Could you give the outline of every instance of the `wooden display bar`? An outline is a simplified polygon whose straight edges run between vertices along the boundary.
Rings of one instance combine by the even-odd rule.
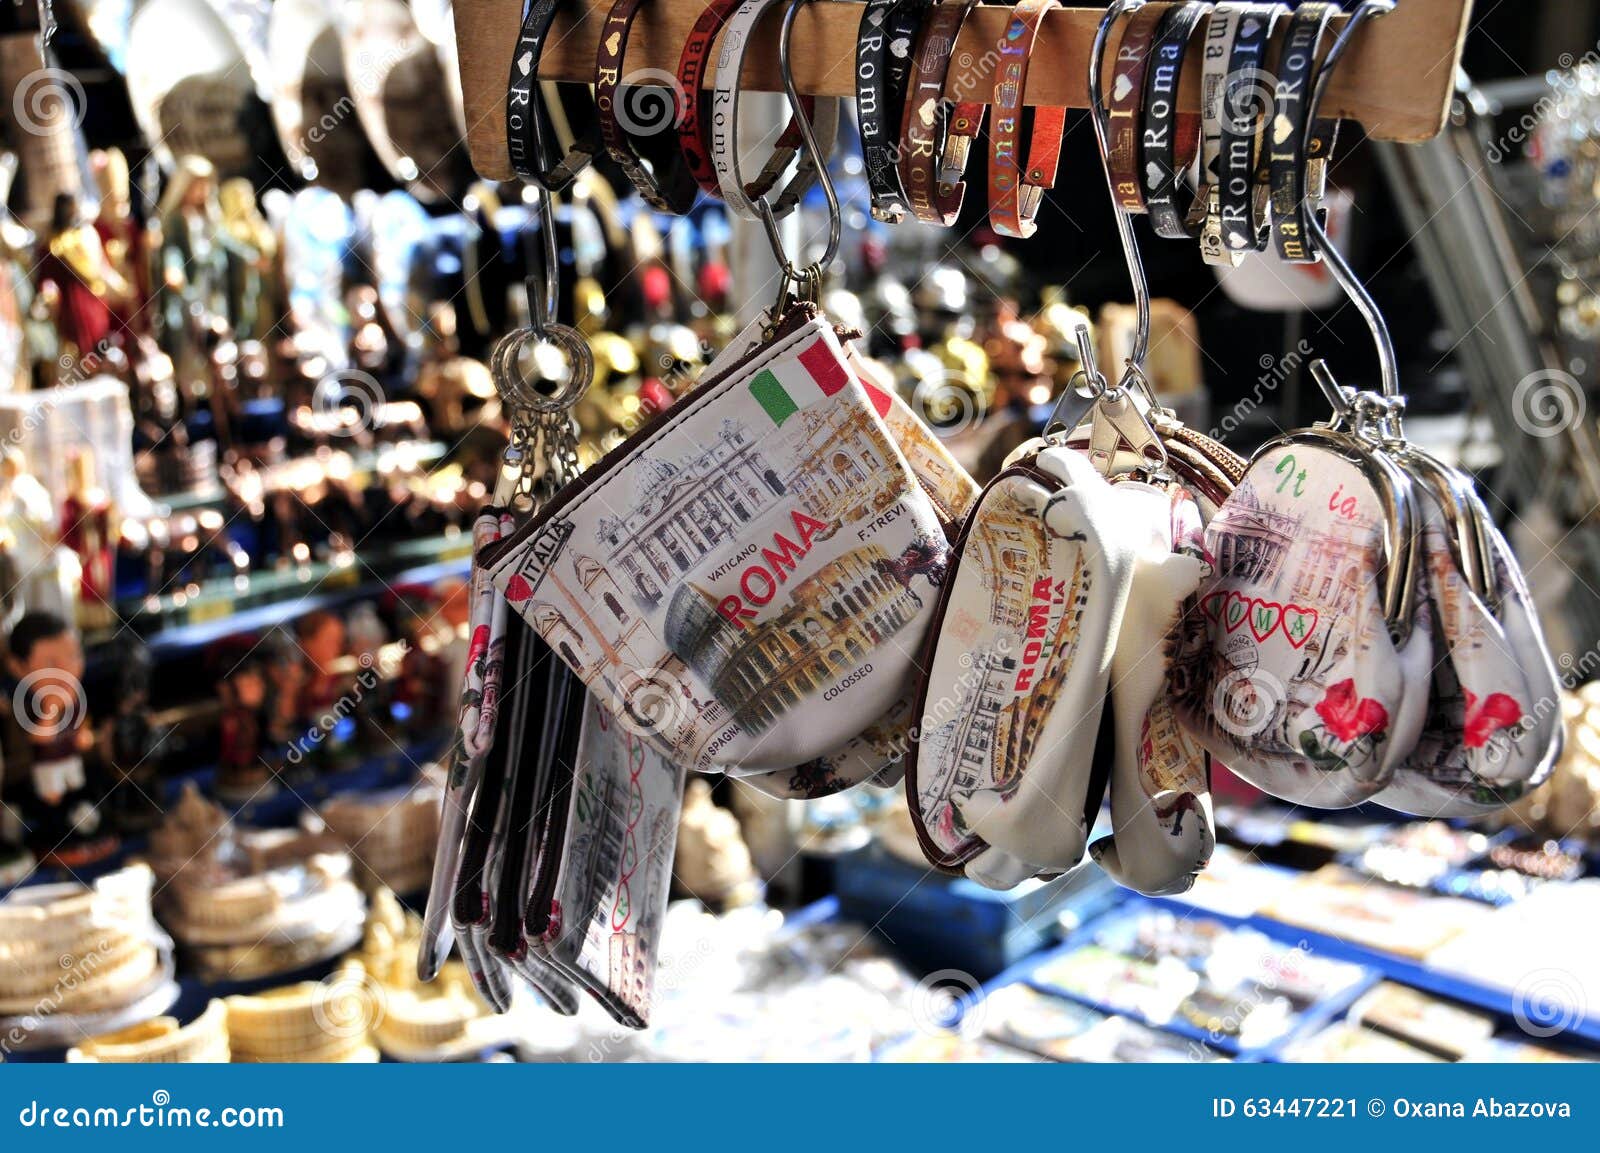
[[[1414,143],[1434,137],[1445,125],[1472,0],[1398,0],[1397,9],[1359,32],[1328,90],[1323,113],[1360,122],[1372,137]],[[506,153],[504,106],[512,54],[522,20],[522,0],[454,0],[454,12],[471,160],[478,173],[493,180],[513,178]],[[801,92],[826,96],[852,96],[855,43],[862,5],[838,0],[814,0],[797,15],[793,35],[795,80]],[[1047,13],[1024,95],[1027,105],[1087,106],[1087,58],[1104,9],[1079,7]],[[612,0],[566,0],[544,55],[540,76],[551,80],[593,82],[597,41]],[[657,68],[675,72],[685,36],[703,7],[701,0],[647,0],[629,39],[625,73]],[[972,11],[965,22],[947,79],[946,96],[968,100],[991,91],[998,47],[1009,17],[1009,6],[993,5]],[[764,20],[745,61],[745,84],[753,91],[778,91],[777,36],[782,7],[775,7]],[[1185,68],[1180,103],[1188,111],[1198,107],[1199,68]]]

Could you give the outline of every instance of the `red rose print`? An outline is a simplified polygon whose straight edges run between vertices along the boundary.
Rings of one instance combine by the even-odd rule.
[[[1330,733],[1340,741],[1350,742],[1371,734],[1382,732],[1387,727],[1388,717],[1385,707],[1375,699],[1359,698],[1352,679],[1348,678],[1329,687],[1323,698],[1315,707],[1315,711],[1322,720]]]
[[[1467,748],[1483,748],[1496,730],[1511,727],[1519,723],[1523,714],[1520,705],[1509,695],[1498,692],[1492,693],[1480,703],[1476,695],[1465,689],[1466,705],[1464,742]]]

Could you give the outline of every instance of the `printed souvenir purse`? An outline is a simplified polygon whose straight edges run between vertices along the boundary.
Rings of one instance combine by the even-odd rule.
[[[1403,812],[1432,817],[1472,816],[1503,808],[1546,780],[1562,752],[1561,684],[1547,649],[1522,573],[1468,478],[1422,452],[1406,447],[1397,458],[1416,478],[1424,512],[1418,594],[1429,606],[1435,652],[1431,702],[1417,747],[1375,801]]]
[[[1124,391],[1096,402],[1093,417],[1063,442],[1041,439],[1023,446],[986,493],[964,529],[929,663],[918,742],[907,771],[907,797],[925,854],[935,865],[1001,888],[1076,864],[1109,782],[1114,833],[1089,847],[1092,854],[1119,882],[1150,893],[1183,891],[1206,862],[1214,845],[1205,754],[1175,724],[1169,704],[1184,605],[1202,578],[1201,508],[1214,511],[1244,467],[1233,453]],[[1065,492],[1074,492],[1070,508],[1094,510],[1080,518],[1063,516]]]
[[[559,872],[547,889],[536,884],[529,898],[528,928],[532,950],[589,992],[620,1023],[633,1028],[646,1028],[651,1011],[661,933],[669,894],[685,774],[589,696],[583,708],[576,767],[567,790],[561,842],[554,845]]]
[[[1100,728],[1112,653],[1131,581],[1136,545],[1117,531],[1128,513],[1119,495],[1083,454],[1052,444],[1011,463],[986,487],[956,542],[956,560],[947,581],[926,660],[927,674],[915,713],[919,720],[905,775],[907,799],[919,843],[931,865],[995,888],[1009,888],[1034,875],[1063,871],[1081,860],[1110,768]]]
[[[833,753],[883,715],[907,689],[949,553],[943,523],[954,518],[932,485],[923,485],[884,422],[893,400],[852,372],[831,326],[803,303],[789,310],[761,346],[715,374],[582,475],[485,558],[497,589],[616,716],[639,726],[659,752],[685,767],[762,775]]]
[[[453,937],[450,908],[470,806],[494,735],[505,641],[506,607],[482,567],[474,563],[470,581],[469,644],[459,702],[458,724],[449,752],[440,823],[417,963],[419,980],[433,980],[449,953]],[[480,513],[473,527],[474,559],[503,533],[501,511],[491,507]]]
[[[1206,530],[1206,550],[1215,572],[1203,585],[1196,610],[1208,641],[1176,703],[1180,719],[1191,735],[1239,776],[1278,797],[1318,807],[1348,807],[1378,794],[1415,746],[1427,708],[1432,647],[1427,628],[1414,628],[1418,510],[1410,478],[1367,438],[1329,426],[1292,433],[1266,446],[1254,456],[1243,479]]]

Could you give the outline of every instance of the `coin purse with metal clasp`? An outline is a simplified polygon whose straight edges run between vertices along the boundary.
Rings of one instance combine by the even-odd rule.
[[[1424,512],[1418,594],[1430,608],[1435,656],[1430,704],[1419,744],[1375,801],[1400,811],[1431,817],[1474,816],[1503,807],[1522,797],[1550,774],[1562,751],[1561,689],[1521,570],[1469,480],[1456,470],[1407,445],[1396,450],[1397,461],[1416,478]]]
[[[1210,572],[1204,549],[1204,528],[1245,472],[1245,460],[1216,441],[1182,424],[1167,409],[1147,408],[1136,422],[1114,402],[1101,402],[1095,419],[1081,424],[1068,441],[1102,462],[1114,484],[1154,475],[1163,479],[1171,515],[1149,521],[1149,536],[1138,553],[1130,598],[1114,653],[1110,700],[1115,726],[1114,762],[1108,788],[1113,833],[1089,846],[1091,855],[1119,883],[1149,894],[1185,892],[1209,860],[1215,845],[1208,755],[1178,723],[1172,702],[1186,683],[1194,657],[1205,649],[1205,638],[1191,613],[1200,580]]]
[[[1280,798],[1320,807],[1346,807],[1372,798],[1414,749],[1428,704],[1432,649],[1427,629],[1413,628],[1419,512],[1411,480],[1369,437],[1331,426],[1295,432],[1270,443],[1254,456],[1242,481],[1206,529],[1206,548],[1214,570],[1195,606],[1208,643],[1178,704],[1180,720],[1194,737],[1237,775]]]
[[[1123,531],[1137,502],[1152,506],[1154,494],[1109,484],[1085,455],[1055,443],[1012,462],[986,487],[957,540],[957,555],[938,608],[904,781],[913,824],[925,855],[934,866],[996,888],[1009,888],[1032,876],[1063,871],[1081,860],[1110,769],[1109,740],[1102,740],[1102,716],[1115,642],[1131,584],[1139,539]]]

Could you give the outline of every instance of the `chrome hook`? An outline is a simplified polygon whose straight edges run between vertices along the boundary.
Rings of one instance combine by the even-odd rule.
[[[1307,213],[1307,224],[1314,249],[1325,262],[1342,289],[1355,305],[1370,329],[1377,348],[1382,396],[1403,406],[1399,385],[1398,361],[1390,331],[1376,303],[1345,257],[1331,242],[1326,232],[1323,212]],[[1334,68],[1346,50],[1356,30],[1365,22],[1394,10],[1394,0],[1364,0],[1352,12],[1321,66],[1311,93],[1306,119],[1307,132],[1317,119],[1316,113]],[[1322,364],[1322,373],[1331,379],[1331,371],[1320,361],[1310,367],[1326,394],[1328,387],[1318,375],[1317,365]],[[1398,427],[1398,411],[1392,417]]]
[[[1131,217],[1118,202],[1109,163],[1109,117],[1105,107],[1102,83],[1103,57],[1110,32],[1119,19],[1144,7],[1144,0],[1114,0],[1099,24],[1089,59],[1089,89],[1091,117],[1119,235],[1132,284],[1137,321],[1134,343],[1121,384],[1144,383],[1142,367],[1148,353],[1151,324],[1151,297],[1148,281],[1139,251]]]
[[[774,311],[780,313],[791,299],[791,284],[800,297],[814,300],[820,293],[823,273],[836,258],[842,238],[842,212],[826,158],[817,140],[811,120],[806,114],[793,74],[791,53],[792,31],[798,10],[810,0],[792,0],[785,10],[779,33],[778,54],[780,74],[786,99],[801,136],[802,146],[823,192],[828,208],[828,239],[822,256],[812,264],[802,267],[795,264],[784,246],[776,214],[767,196],[763,195],[754,201],[770,247],[780,267],[779,289]]]
[[[538,191],[540,220],[540,243],[543,251],[542,268],[542,288],[538,276],[530,273],[524,279],[528,300],[530,325],[536,335],[543,338],[549,328],[557,323],[559,304],[559,247],[556,222],[554,194],[541,187]],[[523,237],[526,257],[531,265],[534,258],[532,243],[525,232]]]

